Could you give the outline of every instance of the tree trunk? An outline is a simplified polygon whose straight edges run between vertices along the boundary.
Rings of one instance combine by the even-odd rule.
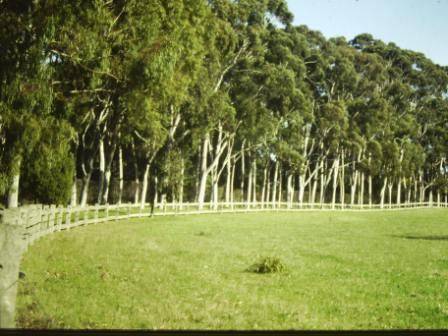
[[[339,165],[339,156],[335,161],[334,165],[333,176],[333,181],[332,200],[332,209],[335,209],[336,199],[336,194],[338,181]]]
[[[412,189],[410,183],[412,181],[409,181],[409,185],[407,187],[407,203],[409,204],[411,203],[411,199]]]
[[[290,209],[292,208],[292,200],[294,191],[293,188],[293,177],[292,173],[288,173],[287,180],[287,208]]]
[[[282,179],[283,177],[282,170],[283,169],[279,168],[279,182],[278,187],[279,191],[278,194],[278,205],[281,209],[281,203],[283,198],[282,197]]]
[[[392,191],[393,185],[392,180],[388,185],[388,190],[389,204],[389,208],[392,208]]]
[[[199,188],[201,172],[202,159],[202,155],[201,151],[202,147],[202,144],[198,145],[198,151],[197,160],[196,171],[195,188],[195,200],[197,201],[199,198]]]
[[[232,169],[231,164],[232,166],[232,161],[230,157],[228,157],[226,164],[226,181],[225,196],[225,200],[226,206],[228,206],[230,201],[231,185],[231,177]]]
[[[341,159],[340,178],[340,198],[339,196],[342,209],[345,207],[345,152],[346,151],[342,150],[341,155]]]
[[[207,134],[204,140],[202,148],[202,153],[201,157],[202,161],[201,166],[201,170],[199,186],[198,200],[199,206],[199,210],[202,210],[203,208],[205,196],[207,179],[208,175],[207,168],[207,155],[209,143],[209,135]]]
[[[321,164],[320,185],[320,204],[322,207],[325,201],[325,181],[326,179],[324,165],[323,157],[321,160]]]
[[[246,205],[249,209],[250,206],[252,193],[252,182],[253,166],[250,166],[249,171],[248,182],[247,189],[247,193],[246,195],[247,197],[246,201]]]
[[[118,200],[118,204],[121,204],[122,202],[123,190],[123,182],[124,184],[123,177],[123,160],[122,149],[120,145],[118,159],[119,179],[119,185]]]
[[[10,186],[8,191],[7,204],[8,208],[17,208],[19,204],[18,199],[19,201],[19,189],[20,177],[21,159],[17,159],[16,172],[13,176],[12,182]]]
[[[253,194],[253,202],[256,207],[257,201],[257,169],[256,160],[254,157],[253,164],[253,184],[252,188]]]
[[[369,174],[368,179],[368,186],[369,202],[369,206],[371,209],[372,205],[372,190],[373,192],[372,188],[373,186],[372,176],[373,175]]]
[[[318,174],[317,172],[313,179],[313,182],[311,195],[311,199],[308,201],[314,205],[316,198],[317,189],[318,185]]]
[[[278,161],[276,161],[275,166],[273,181],[272,194],[272,207],[275,208],[276,208],[276,204],[277,188],[277,181],[278,177],[279,165]]]
[[[355,198],[357,186],[358,180],[359,171],[355,168],[355,164],[353,164],[353,169],[355,169],[352,179],[352,183],[350,187],[350,203],[352,207],[354,206],[355,202]]]
[[[105,178],[105,156],[104,143],[103,139],[100,139],[99,142],[99,182],[97,200],[97,204],[101,204],[101,202],[103,194]]]
[[[241,201],[244,201],[245,179],[245,154],[244,156],[245,150],[244,152],[245,145],[244,141],[243,141],[241,149],[241,178],[240,187],[241,197]]]
[[[267,180],[267,168],[265,165],[265,168],[263,170],[263,181],[261,197],[261,207],[264,208],[266,194]]]
[[[111,171],[110,166],[107,170],[106,168],[104,179],[104,190],[101,204],[107,204],[108,202],[110,186],[111,175]]]
[[[88,197],[89,185],[90,187],[91,172],[89,172],[83,177],[82,182],[81,201],[80,205],[81,207],[85,207],[87,205]]]
[[[139,170],[137,156],[135,149],[135,146],[133,141],[132,144],[132,148],[134,171],[134,182],[135,186],[134,193],[134,204],[138,205],[137,204],[139,203],[140,189],[140,183]]]
[[[364,202],[364,193],[365,179],[365,175],[363,171],[360,175],[360,185],[358,198],[358,202],[361,206],[361,208],[363,208]]]
[[[156,176],[154,176],[154,197],[153,201],[154,207],[158,207],[159,205],[158,182],[158,177]]]
[[[185,166],[184,159],[182,156],[181,161],[181,166],[180,177],[179,192],[179,196],[180,210],[184,209],[183,208],[183,204],[184,186],[184,176]]]
[[[75,173],[73,184],[72,183],[71,199],[70,203],[71,207],[75,207],[77,204],[77,182],[76,175]]]
[[[140,200],[140,209],[144,209],[146,202],[147,193],[148,187],[149,177],[150,167],[150,163],[147,163],[145,169],[142,181],[143,182],[141,195]]]
[[[384,208],[385,194],[388,179],[389,178],[385,177],[382,188],[381,187],[380,198],[380,208],[382,209]]]
[[[267,171],[267,184],[266,188],[267,188],[265,200],[266,204],[264,204],[268,207],[269,207],[270,199],[271,187],[271,183],[270,181],[271,173],[269,168]]]
[[[302,172],[302,174],[299,175],[299,188],[298,197],[299,207],[301,208],[303,207],[303,203],[305,188],[305,177]]]
[[[397,183],[397,193],[396,197],[397,195],[396,202],[398,207],[402,206],[401,205],[401,189],[402,179],[400,176]]]
[[[234,204],[234,185],[235,173],[236,165],[235,160],[232,164],[231,178],[230,185],[230,199],[231,207],[233,210]]]

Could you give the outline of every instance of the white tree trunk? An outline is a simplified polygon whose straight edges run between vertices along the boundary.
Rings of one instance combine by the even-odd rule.
[[[208,175],[207,164],[207,155],[209,143],[209,135],[207,134],[204,140],[202,148],[202,154],[201,171],[198,196],[199,210],[202,210],[203,208],[205,196],[207,180]]]
[[[154,198],[153,200],[154,208],[159,206],[159,202],[158,185],[158,178],[156,175],[154,178]]]
[[[339,156],[335,161],[334,165],[333,174],[333,181],[332,200],[332,209],[335,209],[336,199],[336,194],[338,181],[339,165]]]
[[[313,204],[315,203],[317,191],[318,183],[318,174],[316,174],[313,179],[313,182],[311,195],[311,199],[309,199],[309,202]]]
[[[385,177],[382,188],[381,187],[380,198],[380,208],[383,209],[384,207],[385,196],[386,188],[388,179],[389,178]]]
[[[253,167],[252,165],[249,169],[248,183],[247,187],[247,191],[246,198],[247,196],[246,203],[247,208],[251,207],[250,206],[252,193],[252,179]]]
[[[235,174],[236,164],[234,161],[232,164],[231,178],[230,185],[230,199],[231,207],[233,210],[234,204],[234,184]]]
[[[272,207],[275,208],[276,208],[276,204],[277,188],[277,181],[278,177],[279,165],[278,161],[276,161],[275,166],[274,174],[273,178],[272,197]]]
[[[253,197],[252,201],[253,200],[254,205],[256,205],[257,201],[257,169],[256,160],[254,157],[253,166],[253,182],[252,187]]]
[[[184,159],[182,156],[181,161],[180,181],[179,190],[179,196],[180,210],[184,209],[183,208],[183,204],[184,186],[184,176],[185,166]]]
[[[232,161],[230,157],[228,157],[226,165],[226,180],[225,197],[225,201],[227,206],[228,206],[230,201],[231,185],[231,180],[232,166],[231,168]]]
[[[359,173],[358,170],[355,170],[354,174],[353,172],[352,182],[350,190],[350,203],[352,207],[355,203],[355,197],[357,188],[358,178]]]
[[[111,171],[109,167],[105,172],[104,181],[104,190],[102,198],[102,204],[107,204],[108,202],[110,186],[111,175]]]
[[[397,197],[396,202],[398,207],[402,206],[401,205],[401,190],[402,178],[400,177],[397,183],[397,195],[396,195]]]
[[[145,169],[143,177],[143,182],[141,195],[140,200],[140,209],[144,209],[146,202],[147,194],[149,179],[150,164],[148,163],[147,162]]]
[[[244,140],[242,145],[241,152],[241,180],[240,184],[241,200],[243,203],[244,199],[245,181],[245,150],[244,152],[245,145]]]
[[[99,185],[98,190],[97,203],[100,204],[102,199],[104,187],[105,177],[105,158],[104,143],[103,139],[100,139],[99,142]]]
[[[87,205],[89,188],[90,184],[91,174],[91,172],[87,173],[83,178],[82,188],[81,195],[81,200],[80,205],[81,207],[85,207]]]
[[[77,180],[75,175],[74,180],[72,186],[71,194],[71,198],[70,203],[71,207],[73,207],[77,206]]]
[[[19,204],[18,199],[19,201],[19,189],[20,177],[21,159],[18,159],[16,168],[16,172],[13,176],[12,182],[10,186],[8,191],[7,204],[8,208],[17,208]]]
[[[372,189],[373,186],[372,175],[369,174],[368,179],[368,186],[369,202],[369,206],[371,209],[372,205],[372,195],[373,189],[372,191],[373,187]]]
[[[123,190],[123,182],[124,184],[123,177],[123,160],[122,149],[120,146],[119,151],[118,159],[119,177],[119,187],[118,198],[118,202],[119,206],[122,202]]]
[[[321,166],[320,171],[321,169],[320,182],[320,203],[322,207],[325,201],[325,184],[326,178],[323,159],[321,159]]]
[[[293,177],[292,173],[288,173],[287,180],[287,208],[290,209],[292,208],[292,200],[294,191],[293,188]]]
[[[364,195],[365,179],[365,175],[363,171],[360,175],[360,185],[358,198],[358,202],[361,206],[361,208],[363,208],[364,202]]]
[[[271,190],[270,174],[270,170],[269,168],[267,172],[267,177],[266,194],[265,201],[268,208],[269,206],[270,200],[271,200],[270,196]]]
[[[392,191],[393,185],[392,180],[388,185],[388,190],[389,204],[389,208],[392,208]]]
[[[278,190],[279,188],[278,197],[278,206],[281,207],[281,203],[283,198],[282,195],[282,184],[283,186],[282,180],[283,176],[281,167],[280,169],[279,167],[279,177]]]
[[[346,151],[342,150],[341,157],[340,177],[340,201],[342,209],[345,207],[345,152]]]
[[[305,188],[306,187],[305,182],[305,176],[302,174],[300,174],[299,177],[299,186],[298,197],[299,207],[301,208],[303,207],[303,203]]]
[[[267,167],[265,167],[263,171],[263,181],[261,197],[261,207],[264,208],[265,202],[267,182]]]
[[[140,181],[138,177],[136,177],[135,180],[134,185],[135,183],[134,196],[134,204],[138,204],[140,199]]]

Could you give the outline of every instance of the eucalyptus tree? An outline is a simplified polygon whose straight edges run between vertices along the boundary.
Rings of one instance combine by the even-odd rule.
[[[19,199],[19,183],[21,174],[25,173],[29,179],[39,184],[41,190],[45,190],[47,180],[51,184],[51,178],[59,178],[57,169],[50,172],[46,171],[39,173],[37,167],[45,167],[46,157],[36,155],[36,147],[43,136],[47,136],[50,128],[57,138],[61,134],[67,135],[66,130],[70,133],[70,128],[65,122],[58,123],[55,118],[54,97],[51,80],[52,76],[52,70],[49,64],[53,61],[47,47],[48,41],[53,38],[54,26],[49,13],[41,9],[41,2],[17,1],[1,1],[0,6],[0,43],[2,47],[2,54],[0,58],[0,194],[8,193],[7,206],[17,208]],[[62,136],[59,143],[47,142],[47,148],[57,150],[58,146],[64,146],[71,137]],[[56,160],[69,159],[63,151],[53,153]],[[65,197],[53,199],[49,198],[45,201],[63,202]],[[64,195],[65,191],[63,182],[59,187]],[[70,163],[65,167],[70,171]]]
[[[262,33],[268,23],[268,16],[273,15],[286,25],[293,19],[287,8],[285,2],[281,0],[259,1],[250,0],[234,2],[226,0],[219,1],[208,1],[215,16],[214,23],[215,27],[210,35],[212,39],[206,59],[207,60],[202,77],[203,81],[198,88],[201,93],[203,106],[215,106],[219,109],[208,110],[207,123],[202,128],[201,166],[198,190],[198,201],[201,207],[203,206],[208,176],[212,172],[213,196],[216,201],[219,172],[218,168],[220,160],[226,149],[232,142],[239,124],[230,123],[235,112],[230,102],[228,92],[232,85],[234,75],[233,71],[239,63],[246,61],[252,57],[259,57]],[[210,155],[210,162],[207,161]]]

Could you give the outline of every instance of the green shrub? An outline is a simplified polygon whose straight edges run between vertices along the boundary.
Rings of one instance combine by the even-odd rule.
[[[259,273],[257,274],[276,273],[280,273],[285,272],[287,268],[284,264],[279,258],[275,257],[268,257],[270,256],[263,258],[258,262],[254,264],[247,269],[248,272]]]

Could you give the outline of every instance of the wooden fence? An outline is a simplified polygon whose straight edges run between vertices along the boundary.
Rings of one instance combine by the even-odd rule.
[[[15,209],[0,210],[0,328],[10,328],[15,326],[15,304],[21,257],[28,247],[36,240],[46,235],[63,230],[69,230],[79,226],[94,224],[109,221],[156,216],[220,213],[231,213],[271,211],[285,212],[326,210],[363,211],[394,210],[415,209],[434,207],[448,207],[448,203],[409,203],[386,205],[382,209],[379,204],[371,205],[328,204],[310,203],[290,203],[284,202],[266,203],[256,202],[248,203],[244,202],[228,203],[221,203],[205,203],[200,210],[198,203],[172,203],[160,204],[152,209],[148,203],[143,208],[138,204],[102,205],[79,207],[46,206],[38,205],[26,206]]]

